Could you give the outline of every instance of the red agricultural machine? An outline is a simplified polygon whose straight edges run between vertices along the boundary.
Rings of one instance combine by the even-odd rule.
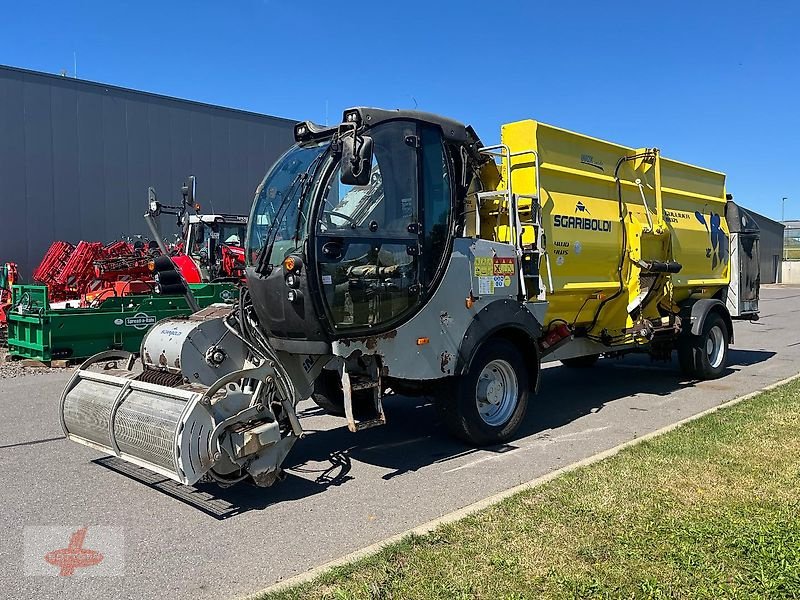
[[[60,240],[51,245],[33,275],[34,282],[47,285],[49,298],[54,303],[80,299],[82,303],[92,301],[104,294],[121,295],[125,286],[134,286],[138,283],[138,290],[143,285],[150,289],[146,282],[152,281],[152,275],[147,267],[150,256],[146,250],[126,241],[115,241],[105,245],[99,242],[80,241],[76,246]]]
[[[105,245],[100,242],[80,241],[76,246],[64,241],[54,241],[33,274],[34,282],[47,285],[49,300],[54,304],[76,301],[82,306],[95,306],[107,297],[150,292],[154,290],[154,270],[153,259],[161,255],[169,256],[186,283],[235,282],[243,280],[245,259],[243,245],[248,220],[247,216],[219,214],[204,215],[199,213],[200,206],[194,202],[195,177],[191,177],[182,188],[183,202],[178,206],[163,205],[157,201],[154,190],[150,187],[148,210],[144,217],[151,229],[154,240],[118,240]],[[167,245],[162,239],[155,225],[155,217],[163,214],[177,215],[177,224],[183,235],[172,244]],[[186,215],[191,206],[196,214]]]

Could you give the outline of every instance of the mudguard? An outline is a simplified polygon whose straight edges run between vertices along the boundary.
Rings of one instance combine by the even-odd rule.
[[[539,351],[536,341],[541,334],[542,326],[533,314],[523,305],[511,299],[501,299],[489,304],[476,314],[466,331],[459,346],[454,375],[461,375],[468,371],[473,357],[482,343],[494,334],[507,331],[525,341],[536,355],[536,366],[539,362]]]
[[[734,335],[732,320],[729,311],[723,302],[717,299],[700,299],[691,304],[687,304],[682,307],[681,316],[689,321],[688,325],[684,325],[684,334],[700,335],[702,331],[706,319],[711,312],[719,312],[722,316],[728,330],[730,342],[733,343]]]

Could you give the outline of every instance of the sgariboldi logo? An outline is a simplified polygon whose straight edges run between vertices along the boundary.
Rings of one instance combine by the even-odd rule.
[[[125,318],[124,324],[128,327],[132,327],[138,330],[142,330],[156,323],[156,317],[148,315],[140,312],[135,314],[134,316]]]

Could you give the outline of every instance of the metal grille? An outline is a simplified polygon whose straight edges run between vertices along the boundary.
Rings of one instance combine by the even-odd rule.
[[[67,396],[64,403],[64,422],[69,433],[80,437],[105,447],[111,452],[111,442],[109,436],[109,423],[111,411],[118,388],[111,387],[107,384],[83,378],[70,392]]]
[[[177,471],[173,455],[176,437],[176,432],[181,415],[186,404],[183,400],[155,395],[139,390],[129,392],[116,413],[114,432],[120,451],[172,471]]]
[[[155,384],[107,374],[78,371],[68,387],[63,406],[65,432],[72,440],[118,456],[139,466],[148,468],[182,483],[195,483],[213,463],[209,448],[209,441],[214,425],[211,413],[198,403],[202,395],[195,391],[169,388]],[[109,424],[113,412],[113,435],[109,433]]]

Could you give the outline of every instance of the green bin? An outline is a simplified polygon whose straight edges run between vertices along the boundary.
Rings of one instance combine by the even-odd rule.
[[[79,360],[106,350],[115,349],[138,353],[143,336],[153,324],[165,318],[189,315],[192,311],[183,296],[165,296],[154,294],[133,295],[107,298],[94,308],[50,308],[46,285],[13,285],[12,290],[12,309],[9,313],[8,332],[9,355],[16,357],[33,359],[45,362],[60,359]],[[201,309],[216,303],[233,303],[238,297],[237,285],[226,283],[189,284]]]

